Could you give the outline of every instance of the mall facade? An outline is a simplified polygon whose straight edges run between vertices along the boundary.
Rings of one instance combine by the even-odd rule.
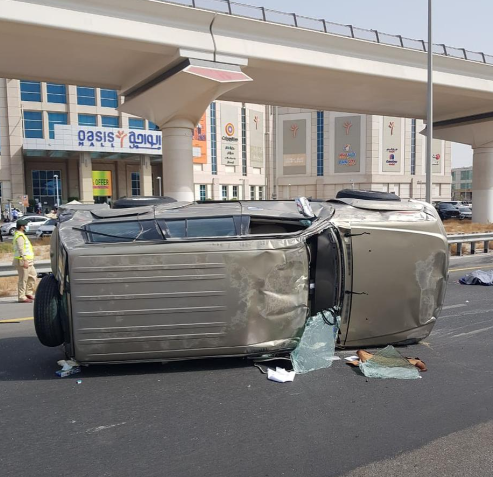
[[[425,198],[425,138],[418,133],[424,127],[420,120],[308,110],[216,101],[210,105],[193,132],[193,160],[195,199],[200,200],[265,199],[287,199],[302,195],[322,199],[332,198],[342,188],[369,189],[396,193],[404,198]],[[156,125],[144,119],[121,113],[116,109],[123,100],[115,90],[0,78],[0,197],[3,208],[10,200],[14,205],[41,202],[44,208],[75,199],[85,203],[113,201],[122,196],[160,195],[167,161],[162,152],[162,136]],[[436,140],[433,144],[433,200],[451,199],[451,156],[449,143]]]

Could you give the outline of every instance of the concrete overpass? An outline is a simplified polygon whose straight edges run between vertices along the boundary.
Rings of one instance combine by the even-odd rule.
[[[293,26],[264,21],[266,10],[260,9],[260,20],[229,14],[232,3],[225,1],[226,12],[222,13],[147,0],[0,0],[0,76],[115,88],[126,96],[123,111],[145,117],[159,125],[163,131],[163,147],[165,175],[164,193],[183,199],[192,197],[192,130],[208,104],[217,99],[340,111],[419,118],[426,117],[426,46],[423,42],[421,50],[403,47],[403,38],[395,46],[328,33],[326,22],[318,21],[322,31],[300,27],[302,17],[292,16]],[[437,124],[435,137],[470,144],[474,147],[474,220],[493,221],[493,152],[493,65],[493,58],[478,54],[475,62],[464,50],[464,59],[435,54],[434,112]],[[484,133],[480,135],[465,133],[479,125]]]

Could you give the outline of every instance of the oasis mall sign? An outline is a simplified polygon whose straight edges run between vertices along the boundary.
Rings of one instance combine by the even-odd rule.
[[[162,150],[162,131],[135,130],[116,128],[94,127],[62,125],[54,125],[54,139],[32,139],[28,138],[24,139],[24,149],[51,150],[86,151],[143,154],[161,154]]]

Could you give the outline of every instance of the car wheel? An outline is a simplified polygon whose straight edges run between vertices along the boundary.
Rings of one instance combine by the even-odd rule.
[[[390,193],[367,190],[342,189],[337,193],[336,198],[344,198],[365,200],[388,201],[401,201],[400,197],[394,194]]]
[[[8,234],[11,236],[13,236],[15,232],[15,227],[13,227],[9,230]]]
[[[54,276],[51,274],[43,277],[37,288],[34,303],[34,320],[35,330],[39,340],[44,345],[50,347],[56,347],[64,343],[63,334],[63,330],[61,320],[61,304],[58,289],[58,284]]]

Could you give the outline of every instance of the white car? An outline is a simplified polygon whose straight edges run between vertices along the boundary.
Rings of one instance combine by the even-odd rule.
[[[57,223],[57,219],[50,219],[47,221],[38,228],[36,232],[36,236],[39,238],[46,236],[51,236],[55,228]]]
[[[29,227],[28,234],[35,234],[40,226],[44,224],[51,219],[40,215],[33,215],[31,216],[26,216],[22,219],[29,221]],[[0,227],[0,233],[3,235],[14,235],[16,227],[16,221],[5,223]]]

